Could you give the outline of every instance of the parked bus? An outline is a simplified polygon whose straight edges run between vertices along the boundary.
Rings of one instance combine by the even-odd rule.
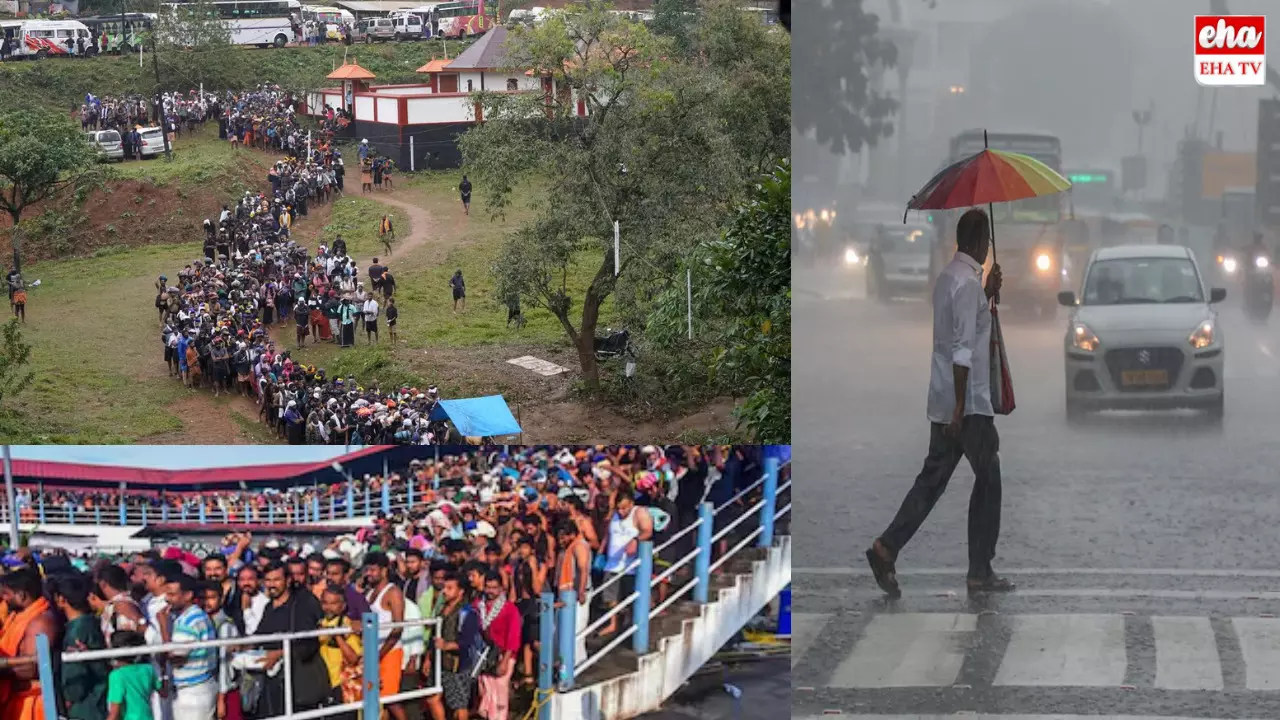
[[[92,36],[98,39],[100,52],[134,52],[140,47],[146,47],[149,42],[147,35],[152,31],[156,15],[149,13],[127,13],[121,14],[80,18],[89,30]],[[106,37],[106,45],[101,44],[104,33]]]
[[[305,5],[301,7],[301,19],[305,22],[320,21],[326,24],[326,38],[330,40],[342,40],[341,29],[344,24],[354,28],[356,21],[354,16],[349,10],[328,6]]]
[[[487,3],[482,0],[461,0],[454,2],[443,2],[431,8],[430,21],[433,37],[460,38],[483,34],[493,27],[498,13],[497,3]]]
[[[89,30],[82,22],[75,20],[59,20],[30,19],[26,20],[6,22],[0,29],[9,41],[12,51],[9,58],[34,58],[41,59],[52,56],[72,56],[78,53],[78,41],[82,39],[86,54],[92,44],[92,36]]]
[[[301,23],[301,5],[299,0],[214,0],[211,5],[221,20],[226,23],[230,31],[230,39],[233,44],[266,47],[282,47],[295,40],[294,23]],[[169,3],[164,6],[171,12],[186,7],[187,3]]]

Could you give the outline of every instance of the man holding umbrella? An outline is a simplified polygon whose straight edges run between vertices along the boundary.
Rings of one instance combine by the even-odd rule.
[[[1001,501],[999,446],[991,394],[991,299],[999,293],[1002,277],[999,265],[995,263],[983,286],[982,271],[992,239],[990,221],[984,210],[970,209],[961,216],[957,225],[957,254],[938,276],[933,293],[934,324],[932,357],[927,409],[930,426],[929,450],[922,469],[890,525],[866,553],[878,585],[891,596],[899,596],[895,562],[900,551],[915,534],[944,491],[961,458],[967,458],[976,476],[970,500],[968,530],[969,562],[967,585],[970,592],[999,592],[1013,590],[1014,584],[995,575],[991,565],[999,533]]]

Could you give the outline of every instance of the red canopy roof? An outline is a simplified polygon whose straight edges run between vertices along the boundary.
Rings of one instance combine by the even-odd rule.
[[[169,470],[38,460],[12,460],[12,471],[16,480],[72,480],[117,483],[124,482],[132,486],[175,486],[209,484],[222,484],[274,480],[285,480],[329,468],[335,462],[344,463],[385,450],[384,446],[370,446],[349,453],[333,460],[298,463],[287,463],[181,470]]]
[[[375,79],[376,75],[370,71],[354,63],[348,62],[336,69],[327,76],[327,79],[342,80],[360,80]]]

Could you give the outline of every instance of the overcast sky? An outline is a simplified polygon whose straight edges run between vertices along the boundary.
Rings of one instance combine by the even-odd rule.
[[[317,461],[327,460],[345,454],[346,448],[340,446],[93,446],[12,446],[12,458],[20,459],[73,462],[161,469],[187,469]]]

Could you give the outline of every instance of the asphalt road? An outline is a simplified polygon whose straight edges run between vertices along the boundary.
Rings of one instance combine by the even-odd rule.
[[[788,717],[791,711],[791,676],[786,658],[782,657],[744,665],[694,678],[665,704],[664,710],[643,716],[643,720],[775,720]],[[737,699],[725,689],[725,685],[731,685],[741,692]]]
[[[923,461],[929,431],[924,414],[931,327],[930,306],[917,300],[884,305],[862,298],[863,278],[853,270],[797,265],[793,271],[796,474],[807,482],[795,509],[795,574],[794,717],[820,716],[827,711],[883,718],[925,718],[962,713],[1002,717],[1090,716],[1280,718],[1280,618],[1280,533],[1280,320],[1260,329],[1246,322],[1235,304],[1225,305],[1227,411],[1221,427],[1192,412],[1103,414],[1081,428],[1068,427],[1064,416],[1062,353],[1065,312],[1054,321],[1003,321],[1019,408],[1009,417],[1000,419],[1004,522],[995,567],[1020,584],[1017,592],[998,598],[967,598],[963,586],[967,505],[973,476],[963,462],[942,500],[898,561],[904,598],[886,601],[866,571],[862,553],[893,515]]]

